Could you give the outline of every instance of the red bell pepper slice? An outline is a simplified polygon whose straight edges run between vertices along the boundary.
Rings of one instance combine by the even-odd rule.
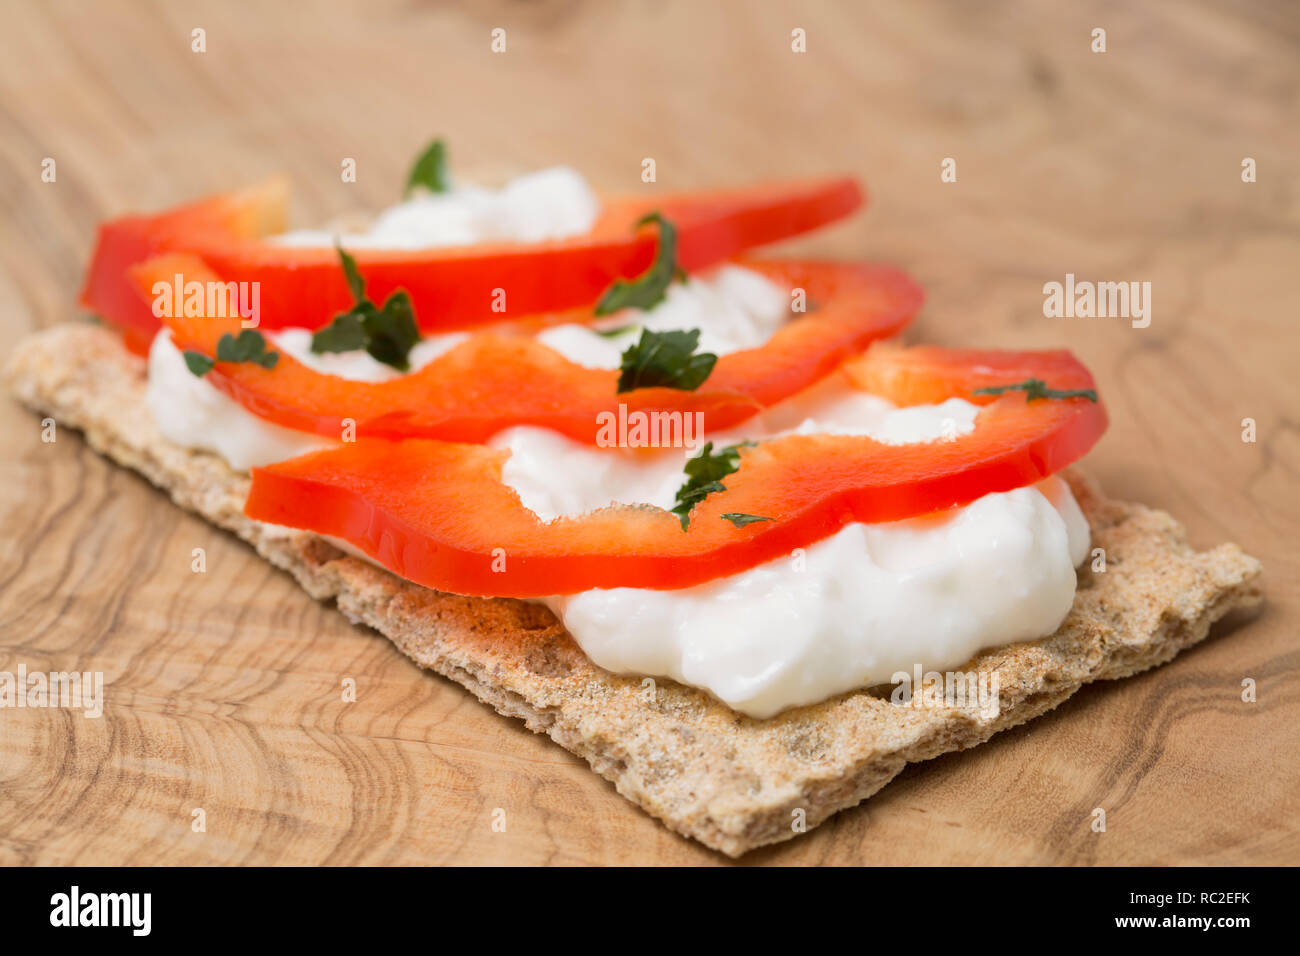
[[[539,519],[500,478],[507,451],[482,446],[422,440],[356,442],[254,470],[245,512],[250,518],[341,537],[401,577],[438,590],[473,595],[532,597],[622,586],[667,589],[686,587],[742,571],[828,537],[849,522],[893,521],[963,505],[989,494],[1032,484],[1082,457],[1103,432],[1107,421],[1102,404],[1081,398],[1028,401],[1022,392],[983,397],[974,390],[1037,378],[1055,389],[1091,389],[1094,382],[1085,368],[1068,352],[963,351],[924,347],[902,350],[879,346],[849,365],[843,375],[901,404],[961,397],[982,405],[973,431],[949,440],[892,446],[861,437],[792,434],[743,450],[739,470],[725,479],[726,488],[697,505],[685,532],[674,515],[656,508],[614,507],[548,523]],[[720,515],[737,512],[773,518],[737,529]]]
[[[130,268],[168,250],[183,248],[199,236],[253,239],[258,236],[283,232],[285,228],[289,184],[277,178],[244,190],[204,199],[157,214],[126,216],[101,224],[80,297],[80,305],[124,330],[127,346],[139,354],[146,353],[159,324],[147,301],[142,301],[127,272]]]
[[[528,424],[550,428],[589,445],[597,443],[603,411],[618,416],[620,404],[628,411],[702,412],[706,432],[730,427],[823,378],[876,339],[894,335],[910,320],[924,298],[919,288],[902,273],[889,267],[858,264],[750,261],[743,264],[786,288],[802,288],[815,308],[779,329],[764,346],[721,356],[708,380],[695,392],[653,387],[617,394],[618,371],[579,366],[533,338],[481,332],[420,369],[402,377],[379,383],[353,381],[315,371],[283,353],[272,370],[250,363],[217,362],[206,379],[259,416],[286,427],[338,438],[343,418],[353,419],[358,436],[417,437],[480,443],[509,425]],[[163,318],[178,347],[214,357],[220,336],[240,333],[240,317],[170,316]],[[162,256],[131,270],[141,296],[147,296],[156,281],[171,285],[177,273],[186,281],[213,282],[216,277],[191,255]]]
[[[493,310],[497,289],[505,289],[508,316],[520,316],[592,306],[614,279],[638,275],[652,263],[657,241],[655,230],[637,230],[638,219],[659,209],[678,229],[678,263],[690,272],[722,261],[749,248],[792,237],[847,216],[864,202],[863,192],[852,178],[836,178],[758,185],[742,189],[608,200],[592,232],[581,237],[540,243],[489,243],[460,247],[391,251],[360,249],[352,251],[373,299],[381,302],[398,287],[408,290],[419,322],[429,331],[460,329],[502,320],[502,312]],[[81,305],[132,333],[127,342],[138,349],[160,326],[147,303],[141,303],[126,273],[129,267],[164,252],[188,252],[201,256],[224,281],[258,281],[265,326],[300,325],[305,315],[322,324],[353,304],[334,249],[279,246],[263,239],[284,229],[288,190],[278,179],[244,191],[216,196],[156,215],[123,217],[102,225],[81,297]]]

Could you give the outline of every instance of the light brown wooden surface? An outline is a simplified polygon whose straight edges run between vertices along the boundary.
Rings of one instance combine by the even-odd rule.
[[[484,179],[565,161],[608,191],[669,190],[842,170],[862,175],[874,196],[866,214],[787,249],[894,260],[922,280],[930,298],[910,337],[952,345],[1073,348],[1093,369],[1109,402],[1112,426],[1089,465],[1110,492],[1171,510],[1201,547],[1234,539],[1265,562],[1267,606],[1159,671],[1086,690],[1053,713],[974,750],[911,768],[875,798],[792,843],[748,856],[761,863],[1300,863],[1297,608],[1300,442],[1296,378],[1300,225],[1300,18],[1291,4],[822,4],[0,3],[0,320],[6,338],[76,316],[75,296],[97,220],[129,210],[156,208],[280,171],[294,178],[299,225],[393,201],[412,155],[434,133],[450,140],[455,171]],[[723,858],[669,833],[567,753],[407,662],[382,638],[353,627],[236,541],[175,508],[139,478],[105,463],[70,433],[43,445],[35,417],[0,401],[0,670],[103,670],[107,687],[102,719],[63,710],[0,710],[0,863],[719,863]],[[1082,279],[1152,281],[1152,323],[1042,317],[1042,285],[1070,271]],[[658,184],[639,183],[642,157],[657,159]],[[507,28],[507,53],[489,52],[489,30]],[[342,158],[358,160],[359,182],[340,183]],[[207,574],[190,572],[192,548],[207,549]],[[1092,28],[1107,29],[1107,53],[1089,51]],[[191,28],[207,30],[207,53],[190,52]],[[957,160],[958,182],[940,183],[942,158]],[[1258,161],[1258,183],[1241,182],[1242,158]],[[1107,833],[1089,830],[1092,808],[1106,808]],[[1244,677],[1258,681],[1258,703],[1240,701]],[[807,53],[791,53],[792,28],[807,30]],[[42,158],[57,160],[57,182],[40,182]],[[1244,417],[1257,420],[1258,442],[1240,440]],[[358,683],[357,703],[339,700],[345,677]],[[191,832],[192,809],[206,810],[206,833]],[[507,832],[492,832],[493,808],[506,810]]]

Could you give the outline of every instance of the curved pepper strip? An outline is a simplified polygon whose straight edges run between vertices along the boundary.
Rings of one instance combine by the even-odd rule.
[[[845,376],[901,403],[961,397],[983,406],[971,432],[953,439],[893,446],[862,437],[791,434],[743,450],[739,470],[725,479],[726,490],[711,495],[696,507],[685,532],[674,515],[658,508],[618,506],[547,523],[540,520],[500,478],[508,452],[482,446],[419,440],[357,442],[254,470],[245,512],[250,518],[335,536],[346,540],[401,577],[438,590],[471,595],[534,597],[611,587],[682,588],[736,573],[831,536],[847,523],[894,521],[967,504],[987,494],[1031,485],[1077,460],[1096,442],[1108,422],[1102,405],[1083,398],[1029,401],[1019,392],[993,398],[972,394],[976,389],[1040,378],[1056,389],[1093,388],[1089,372],[1067,352],[982,352],[921,347],[905,350],[877,347],[849,366]],[[737,512],[774,518],[737,528],[720,515]]]
[[[652,264],[657,242],[655,230],[637,229],[639,219],[657,209],[677,226],[678,265],[690,272],[718,263],[749,248],[792,237],[847,216],[865,201],[859,185],[849,177],[759,185],[735,190],[667,195],[657,199],[617,198],[607,201],[593,230],[584,236],[537,243],[494,243],[418,250],[350,250],[366,280],[369,296],[379,303],[399,287],[408,290],[418,320],[427,331],[447,331],[500,321],[497,290],[504,289],[510,314],[522,316],[591,306],[615,279],[637,276]],[[288,188],[284,180],[274,180],[246,190],[213,197],[155,215],[125,217],[102,224],[81,296],[81,305],[129,332],[127,343],[140,352],[160,324],[146,303],[141,303],[127,275],[129,268],[168,251],[200,255],[224,281],[258,281],[265,328],[301,324],[300,316],[313,316],[320,325],[353,304],[334,249],[282,246],[263,239],[285,229]]]
[[[478,333],[417,371],[381,383],[354,381],[315,371],[283,352],[272,370],[248,363],[217,362],[206,379],[258,416],[286,427],[337,438],[344,418],[355,421],[357,435],[388,438],[417,437],[480,443],[510,425],[541,425],[588,444],[598,444],[603,413],[654,411],[702,413],[705,432],[730,427],[821,379],[874,340],[898,333],[920,306],[923,293],[907,276],[889,267],[858,264],[752,261],[743,264],[786,288],[802,288],[817,307],[779,329],[763,347],[722,355],[698,392],[653,387],[617,394],[618,371],[582,367],[531,337]],[[163,318],[178,347],[214,357],[222,334],[239,335],[240,317],[172,316]],[[171,284],[178,273],[186,281],[213,282],[217,277],[192,256],[162,256],[131,270],[141,296],[147,296],[155,281]]]
[[[123,329],[127,347],[139,354],[145,354],[160,324],[146,301],[142,301],[128,274],[129,268],[164,252],[192,244],[197,236],[221,236],[233,238],[250,238],[282,232],[285,228],[288,193],[288,182],[275,178],[254,187],[197,201],[154,215],[126,216],[100,224],[96,244],[79,299],[81,306]]]

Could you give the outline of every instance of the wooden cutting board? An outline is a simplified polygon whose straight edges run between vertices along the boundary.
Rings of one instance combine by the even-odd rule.
[[[70,318],[97,220],[129,210],[153,209],[281,171],[294,179],[298,225],[395,201],[409,160],[433,134],[448,138],[455,172],[485,181],[552,163],[573,163],[604,190],[655,192],[833,171],[861,174],[874,195],[867,214],[788,248],[798,253],[887,258],[916,274],[930,298],[910,337],[952,345],[1072,348],[1095,370],[1113,422],[1089,467],[1111,493],[1165,508],[1184,521],[1200,547],[1234,539],[1265,562],[1268,603],[1254,620],[1232,622],[1171,665],[1124,682],[1090,687],[1051,714],[974,750],[911,768],[871,801],[796,841],[746,858],[763,863],[1299,863],[1300,652],[1297,648],[1300,422],[1296,383],[1300,184],[1300,18],[1289,3],[1047,6],[1027,3],[790,4],[418,3],[297,4],[13,3],[0,10],[0,319],[6,339]],[[0,863],[718,863],[722,858],[661,828],[565,751],[404,660],[387,642],[313,601],[233,538],[180,511],[138,477],[105,463],[69,431],[43,444],[37,418],[0,401],[0,670],[102,670],[107,703],[98,720],[67,710],[0,710]],[[1152,282],[1151,323],[1043,316],[1043,284],[1079,279]],[[657,183],[640,182],[643,158],[656,160]],[[207,573],[191,571],[193,548],[206,549]],[[940,181],[944,158],[956,160],[956,182]],[[506,29],[506,52],[490,50],[495,27]],[[1107,811],[1106,833],[1090,828],[1095,807]],[[1092,52],[1094,27],[1106,30],[1106,53]],[[1257,702],[1242,702],[1243,679],[1257,682]],[[340,181],[345,158],[357,163],[357,182]],[[1242,182],[1244,158],[1256,160],[1257,182]],[[807,52],[792,51],[792,30],[804,30]],[[1242,441],[1244,418],[1255,420],[1257,441]],[[205,30],[206,52],[192,51],[194,29]],[[42,182],[44,159],[55,160],[56,181]],[[356,681],[356,702],[341,699],[345,679]]]

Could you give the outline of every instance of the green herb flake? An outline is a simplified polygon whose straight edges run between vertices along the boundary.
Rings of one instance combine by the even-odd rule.
[[[409,196],[412,191],[422,188],[434,193],[444,193],[450,191],[450,180],[447,168],[446,148],[442,139],[435,139],[425,149],[417,159],[409,174],[405,194]]]
[[[1023,391],[1026,395],[1026,401],[1031,402],[1040,399],[1067,399],[1079,397],[1085,398],[1094,403],[1098,402],[1098,396],[1094,389],[1058,390],[1048,388],[1043,380],[1031,378],[1020,383],[975,389],[972,395],[999,395],[1014,391]]]
[[[328,352],[337,353],[364,350],[378,361],[402,371],[409,369],[409,352],[421,340],[410,297],[405,290],[395,290],[381,306],[376,306],[365,294],[365,282],[353,258],[340,247],[336,247],[341,261],[345,278],[356,302],[349,312],[336,315],[329,325],[317,331],[312,338],[311,350],[318,354]]]
[[[638,221],[637,228],[653,223],[658,225],[659,240],[655,260],[646,271],[634,279],[618,279],[603,293],[595,308],[595,315],[600,316],[610,314],[626,308],[651,309],[663,300],[668,288],[676,276],[685,274],[676,263],[676,230],[672,223],[656,211],[649,214]]]
[[[658,332],[642,329],[639,341],[622,353],[617,393],[622,393],[644,387],[664,387],[690,391],[697,390],[710,375],[717,361],[717,355],[705,352],[697,353],[700,330]]]
[[[183,357],[186,365],[190,372],[197,377],[202,377],[213,368],[214,364],[213,360],[199,351],[193,350],[184,350]]]
[[[319,330],[313,335],[311,349],[314,353],[340,353],[360,350],[366,348],[368,340],[361,317],[355,312],[336,315],[329,325]]]
[[[740,528],[752,523],[761,522],[773,521],[774,519],[770,517],[759,516],[742,513],[723,513],[720,517],[731,522],[735,527]]]
[[[369,312],[362,318],[362,325],[370,340],[366,350],[376,360],[403,371],[409,369],[409,352],[421,340],[413,309],[409,296],[405,290],[398,290],[392,293],[377,312]]]
[[[267,369],[273,369],[279,358],[278,353],[268,350],[265,339],[260,332],[252,329],[244,329],[236,337],[229,333],[223,334],[218,341],[216,352],[216,360],[226,362],[244,362],[257,364]]]
[[[353,297],[357,302],[368,301],[365,294],[365,280],[361,275],[353,257],[344,250],[341,246],[336,244],[336,250],[339,255],[346,282]]]
[[[721,448],[714,455],[712,442],[707,442],[698,455],[688,460],[683,469],[688,479],[676,493],[676,504],[671,510],[678,518],[684,531],[688,529],[690,513],[694,506],[713,493],[727,490],[720,480],[737,471],[739,467],[741,448],[753,446],[749,441]],[[730,520],[735,517],[752,520],[772,520],[734,514],[722,516]],[[743,526],[732,521],[738,527]]]

